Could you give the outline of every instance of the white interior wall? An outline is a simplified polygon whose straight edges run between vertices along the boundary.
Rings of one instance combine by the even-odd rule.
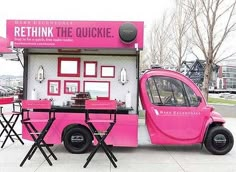
[[[110,81],[110,99],[114,99],[118,100],[125,101],[125,96],[128,91],[132,92],[131,93],[132,101],[132,106],[134,111],[130,113],[136,113],[137,89],[136,66],[136,58],[129,56],[114,56],[78,55],[74,56],[70,55],[29,55],[28,82],[28,86],[27,99],[31,99],[32,91],[34,89],[36,90],[38,99],[46,99],[53,98],[55,104],[62,105],[66,101],[71,101],[71,97],[74,95],[68,94],[64,94],[64,80],[80,80],[80,91],[84,91],[83,85],[83,81]],[[57,77],[57,57],[76,57],[80,58],[80,77]],[[83,77],[84,71],[84,61],[97,61],[97,77],[95,78],[87,77]],[[47,95],[47,80],[61,80],[60,96],[52,96]],[[115,78],[101,78],[100,73],[101,65],[115,66]],[[44,69],[45,73],[45,80],[41,83],[35,80],[35,76],[40,65],[42,65]],[[128,82],[124,86],[119,82],[120,72],[123,67],[126,69],[127,73]]]

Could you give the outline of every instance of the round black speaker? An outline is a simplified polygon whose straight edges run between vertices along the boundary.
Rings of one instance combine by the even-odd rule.
[[[137,29],[133,24],[129,23],[125,23],[121,25],[119,29],[119,35],[121,40],[126,43],[130,43],[135,40],[135,39],[137,35]]]

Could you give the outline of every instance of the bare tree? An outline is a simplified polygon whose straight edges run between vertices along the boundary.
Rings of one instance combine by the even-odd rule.
[[[176,66],[177,71],[180,71],[180,69],[182,62],[186,56],[187,50],[189,46],[190,42],[187,33],[191,25],[191,21],[189,17],[189,10],[186,10],[186,8],[183,8],[183,4],[185,0],[175,0],[176,2],[175,10],[173,14],[171,27],[172,31],[172,40],[173,46],[171,50],[172,50],[173,56],[175,58],[172,58],[173,62],[172,62],[174,66]]]
[[[165,13],[162,18],[160,22],[158,22],[158,21],[153,24],[151,29],[148,42],[149,48],[149,50],[147,54],[149,59],[151,60],[151,64],[156,64],[161,65],[168,64],[170,58],[171,52],[170,48],[169,47],[170,39],[171,41],[170,26],[171,22],[166,13]]]
[[[147,50],[145,48],[142,52],[141,50],[140,57],[140,71],[142,71],[149,68],[150,65],[149,60],[146,54],[147,54]]]
[[[200,52],[201,56],[204,57],[206,62],[204,74],[204,78],[202,91],[206,99],[208,99],[208,92],[209,82],[212,72],[212,68],[213,64],[219,61],[233,56],[236,53],[227,54],[227,53],[222,56],[222,52],[223,44],[225,44],[230,33],[235,30],[236,21],[233,19],[235,10],[236,0],[188,0],[188,3],[184,5],[192,12],[193,34],[193,44],[197,47],[196,50]]]

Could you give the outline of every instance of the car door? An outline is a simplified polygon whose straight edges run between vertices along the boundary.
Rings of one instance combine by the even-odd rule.
[[[202,110],[198,97],[190,86],[186,84],[183,80],[168,76],[159,76],[155,75],[148,78],[146,82],[146,88],[148,96],[150,102],[147,113],[148,117],[147,118],[159,131],[159,132],[173,140],[189,140],[198,138],[201,134],[202,129],[206,119]]]

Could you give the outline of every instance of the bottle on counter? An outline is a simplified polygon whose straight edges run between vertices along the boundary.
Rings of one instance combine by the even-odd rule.
[[[38,99],[37,94],[37,93],[36,89],[33,89],[31,95],[31,100],[37,100]]]
[[[131,94],[129,90],[125,97],[125,100],[126,108],[131,108],[132,104],[131,99]]]

